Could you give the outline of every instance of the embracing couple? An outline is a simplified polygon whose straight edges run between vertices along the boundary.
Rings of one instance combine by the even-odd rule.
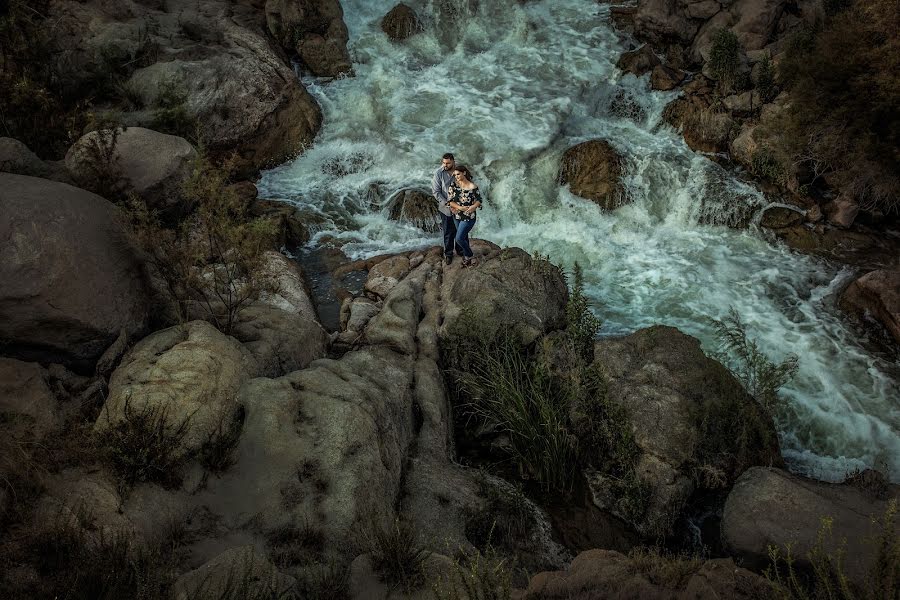
[[[453,154],[447,153],[442,156],[441,165],[434,174],[432,182],[432,192],[437,201],[442,223],[444,256],[446,264],[451,264],[454,253],[462,257],[463,267],[475,266],[477,262],[470,247],[468,236],[476,221],[476,211],[481,207],[483,202],[478,186],[473,182],[470,170],[465,166],[456,164]]]

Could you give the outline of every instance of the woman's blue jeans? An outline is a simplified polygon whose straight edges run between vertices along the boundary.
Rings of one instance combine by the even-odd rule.
[[[470,231],[474,226],[477,220],[473,219],[471,220],[461,220],[457,221],[455,242],[462,249],[464,258],[471,258],[473,253],[470,247],[468,236]]]

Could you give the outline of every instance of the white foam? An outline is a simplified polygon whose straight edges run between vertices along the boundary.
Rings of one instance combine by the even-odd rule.
[[[856,467],[878,466],[900,482],[900,404],[896,390],[899,366],[866,350],[835,306],[835,294],[850,273],[767,241],[760,232],[697,223],[738,221],[751,208],[766,204],[764,196],[685,146],[681,136],[661,121],[662,109],[678,92],[649,92],[647,77],[622,76],[613,65],[623,48],[608,22],[608,9],[589,0],[483,1],[480,13],[466,15],[467,0],[455,0],[454,27],[437,33],[439,0],[430,0],[422,16],[430,29],[401,44],[392,43],[380,30],[379,21],[396,0],[343,0],[357,76],[330,82],[304,81],[323,107],[326,122],[313,147],[295,161],[263,174],[261,195],[287,200],[325,218],[319,235],[338,238],[353,258],[436,244],[439,238],[387,220],[382,201],[399,188],[427,187],[442,152],[454,151],[459,161],[471,166],[488,200],[472,235],[546,254],[569,268],[576,260],[584,267],[587,290],[604,322],[601,335],[621,335],[658,322],[673,325],[699,338],[709,352],[716,348],[710,317],[722,318],[733,305],[747,324],[748,332],[774,360],[792,352],[800,356],[800,372],[784,391],[786,406],[776,415],[785,456],[795,470],[835,481]],[[633,203],[608,214],[557,185],[555,179],[561,153],[574,143],[595,138],[607,139],[625,158],[625,184]],[[610,107],[619,93],[631,100],[630,119],[614,115]]]

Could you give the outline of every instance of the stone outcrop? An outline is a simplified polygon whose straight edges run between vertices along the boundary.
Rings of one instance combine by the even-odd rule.
[[[268,251],[264,268],[268,280],[276,284],[275,292],[263,294],[261,298],[241,311],[231,334],[247,348],[256,359],[258,366],[257,374],[269,377],[277,377],[296,370],[304,368],[314,360],[325,356],[328,343],[327,334],[318,322],[314,308],[306,290],[302,272],[296,262],[277,252]]]
[[[392,41],[402,41],[421,31],[423,27],[414,10],[404,3],[400,3],[390,10],[381,20],[381,28],[388,36]]]
[[[0,172],[40,177],[46,177],[51,169],[42,161],[23,143],[15,139],[6,137],[0,137]]]
[[[640,533],[650,536],[667,535],[689,498],[699,489],[728,488],[744,470],[754,465],[782,464],[776,433],[771,419],[724,367],[704,354],[698,340],[670,327],[654,326],[622,338],[597,341],[595,345],[595,362],[606,377],[609,399],[625,409],[640,453],[635,468],[636,477],[648,486],[649,496],[638,510],[621,504],[613,481],[600,473],[588,472],[587,477],[595,505],[630,521]]]
[[[809,553],[814,548],[825,517],[830,520],[831,534],[824,537],[822,551],[833,555],[844,543],[843,571],[854,584],[863,587],[869,569],[873,566],[878,547],[872,540],[883,534],[896,540],[900,533],[900,524],[894,519],[892,531],[881,531],[873,519],[881,519],[887,509],[890,498],[898,498],[900,487],[886,484],[868,486],[869,491],[848,483],[836,484],[815,481],[774,468],[757,467],[749,470],[738,479],[725,504],[721,526],[722,538],[726,548],[751,568],[763,568],[769,564],[767,549],[771,545],[778,547],[784,554],[786,544],[792,544],[792,555],[800,568],[811,568]]]
[[[265,11],[269,31],[285,50],[295,51],[314,75],[334,77],[348,73],[351,69],[351,63],[347,46],[349,35],[343,20],[343,12],[339,0],[266,0]]]
[[[7,439],[20,437],[16,433],[23,433],[24,428],[37,438],[57,429],[62,423],[62,414],[56,398],[51,388],[47,371],[37,363],[28,363],[8,358],[0,358],[0,414],[4,415],[4,425],[2,433]]]
[[[440,219],[436,201],[427,191],[414,189],[399,191],[388,203],[389,217],[393,220],[411,224],[429,233],[437,232],[440,228]]]
[[[886,328],[897,342],[900,343],[900,270],[876,270],[863,275],[851,283],[843,292],[839,303],[842,309],[852,314],[873,318]]]
[[[0,239],[6,240],[0,248],[0,336],[5,342],[4,354],[38,359],[89,369],[123,330],[132,335],[142,332],[147,321],[148,300],[141,278],[141,266],[124,233],[119,210],[103,198],[72,186],[20,175],[0,174]]]
[[[150,208],[170,216],[175,216],[188,212],[190,208],[183,199],[182,187],[188,177],[197,154],[192,145],[182,138],[139,127],[130,127],[120,131],[106,130],[90,132],[78,140],[68,151],[65,166],[74,179],[85,187],[90,187],[91,181],[102,174],[119,178],[125,189],[135,192],[145,200]]]
[[[649,45],[646,44],[635,50],[625,52],[620,56],[616,66],[621,70],[635,75],[640,76],[652,70],[662,63]]]
[[[129,421],[148,411],[164,419],[170,430],[177,430],[185,422],[185,433],[176,452],[183,454],[195,452],[224,424],[229,424],[239,409],[238,391],[242,383],[257,373],[260,368],[252,354],[234,339],[223,334],[204,321],[194,321],[159,331],[145,338],[129,351],[111,377],[108,397],[94,428],[101,433],[123,421]]]
[[[262,597],[283,598],[294,592],[297,583],[295,579],[282,573],[266,558],[265,553],[252,546],[241,546],[227,550],[198,568],[184,574],[175,581],[172,592],[174,600],[190,600],[234,597],[238,596],[247,598]]]
[[[735,565],[731,559],[715,559],[690,563],[685,559],[666,558],[650,554],[629,557],[617,552],[597,549],[580,553],[565,571],[539,573],[531,578],[527,589],[513,596],[522,600],[592,600],[598,598],[622,600],[639,598],[643,600],[691,600],[699,598],[729,598],[745,600],[768,597],[771,591],[770,585],[765,578]],[[680,568],[675,566],[667,567],[666,563],[681,559],[684,564]]]
[[[52,2],[49,17],[54,22],[54,37],[60,49],[56,68],[65,80],[61,83],[72,97],[84,97],[96,82],[110,75],[102,71],[113,61],[124,88],[144,109],[125,112],[122,116],[124,123],[160,130],[162,126],[190,129],[179,134],[193,133],[193,120],[202,123],[206,148],[218,158],[237,152],[237,166],[244,175],[285,160],[299,153],[315,136],[323,120],[318,105],[298,81],[281,50],[272,47],[265,33],[265,18],[260,3],[211,0],[200,3],[177,0],[155,4],[130,0],[112,3],[99,0],[81,2]]]
[[[620,179],[622,172],[622,159],[616,151],[608,142],[601,140],[589,140],[569,148],[563,155],[557,179],[562,186],[568,184],[572,193],[595,202],[604,210],[613,210],[625,202],[624,191]]]

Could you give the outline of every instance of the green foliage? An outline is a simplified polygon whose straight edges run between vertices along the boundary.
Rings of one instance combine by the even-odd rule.
[[[432,590],[436,600],[510,600],[512,592],[511,576],[504,562],[490,549],[485,555],[480,552],[467,555],[455,562],[453,572],[444,576],[438,581],[433,583]]]
[[[837,0],[825,8],[832,14],[819,27],[801,32],[795,37],[779,63],[779,81],[789,93],[791,101],[778,126],[784,142],[784,150],[795,164],[804,166],[816,173],[829,172],[828,181],[838,192],[855,199],[863,209],[896,213],[900,207],[900,110],[900,36],[896,36],[899,9],[895,0],[853,0],[846,8],[838,9],[843,2]]]
[[[179,470],[184,458],[180,446],[187,433],[190,419],[186,418],[179,423],[171,423],[168,414],[168,408],[149,404],[137,409],[132,405],[130,396],[125,399],[122,418],[107,425],[100,437],[99,446],[104,449],[107,459],[122,485],[127,489],[137,483],[154,482],[167,486],[180,486]]]
[[[423,565],[430,554],[421,543],[412,525],[398,518],[387,524],[373,517],[367,523],[361,534],[360,549],[369,554],[373,570],[381,581],[395,588],[399,588],[408,593],[421,587],[424,582]]]
[[[778,390],[792,379],[798,368],[798,356],[789,354],[781,363],[775,364],[761,351],[755,341],[746,336],[746,327],[735,309],[731,308],[728,315],[721,321],[715,321],[716,332],[720,343],[720,351],[715,357],[727,366],[750,394],[772,415],[777,409],[779,400]]]
[[[198,121],[190,115],[187,106],[187,93],[175,79],[167,79],[161,83],[155,102],[155,107],[152,114],[151,129],[189,139],[198,140]]]
[[[247,207],[229,185],[231,168],[228,163],[222,167],[214,166],[201,152],[183,189],[184,198],[195,206],[195,211],[172,228],[165,227],[157,214],[151,211],[140,198],[132,198],[129,207],[131,229],[135,241],[144,251],[149,262],[165,283],[167,293],[178,307],[180,319],[187,320],[192,309],[200,310],[207,319],[223,332],[230,333],[241,312],[263,294],[277,292],[277,283],[265,267],[265,253],[272,245],[275,234],[275,223],[263,218],[251,218]]]
[[[592,362],[594,351],[594,340],[602,322],[590,311],[588,299],[584,293],[584,287],[583,272],[580,266],[576,261],[573,271],[573,279],[566,309],[567,334],[581,357],[587,362]]]
[[[775,76],[775,70],[770,57],[767,53],[760,61],[754,83],[754,85],[758,92],[763,103],[769,102],[774,99],[778,92]]]
[[[735,33],[728,29],[719,29],[714,36],[709,55],[709,66],[714,77],[722,90],[730,90],[734,88],[738,78],[740,67],[740,56],[741,48],[740,43]]]
[[[787,169],[772,150],[765,148],[758,148],[751,156],[750,172],[755,175],[781,185],[786,184],[788,175]]]
[[[121,200],[128,191],[128,183],[125,179],[119,166],[117,158],[118,138],[125,129],[112,122],[98,123],[99,127],[90,138],[80,145],[81,159],[81,166],[76,182],[79,186],[114,202]]]
[[[896,535],[897,499],[890,501],[884,515],[875,522],[877,533],[872,542],[875,547],[875,557],[868,570],[865,582],[861,589],[850,582],[844,571],[844,560],[846,552],[843,541],[835,546],[832,531],[833,519],[823,518],[813,547],[805,557],[811,568],[811,573],[799,568],[789,543],[783,550],[775,546],[768,546],[770,565],[766,570],[765,575],[771,584],[773,597],[782,600],[895,600],[900,592],[900,540]]]

